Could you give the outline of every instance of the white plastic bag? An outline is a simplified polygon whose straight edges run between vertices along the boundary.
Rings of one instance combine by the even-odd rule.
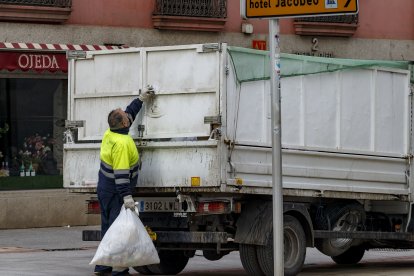
[[[100,244],[94,257],[90,263],[90,265],[102,265],[114,267],[127,267],[140,266],[152,264],[156,264],[160,262],[158,254],[152,241],[141,221],[138,216],[138,211],[134,212],[122,206],[120,213],[116,219],[107,231]]]

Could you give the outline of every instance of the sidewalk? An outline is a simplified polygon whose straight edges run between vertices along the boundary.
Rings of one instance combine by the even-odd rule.
[[[58,250],[67,249],[79,250],[88,248],[96,248],[100,242],[88,241],[82,241],[82,230],[100,230],[99,226],[86,226],[76,227],[66,226],[64,227],[40,228],[24,229],[0,230],[0,253],[7,251],[7,247],[15,248],[15,250],[34,250]]]
[[[94,255],[99,242],[86,242],[82,241],[82,230],[92,230],[100,228],[96,226],[73,227],[67,226],[65,227],[39,228],[25,229],[0,230],[0,259],[1,275],[16,276],[36,276],[45,275],[62,276],[75,275],[73,276],[93,275],[93,266],[88,265]]]
[[[67,189],[47,189],[45,190],[34,190],[0,191],[0,229],[20,229],[42,227],[59,227],[67,225],[75,225],[79,226],[96,225],[100,225],[100,215],[91,214],[87,214],[87,201],[91,195],[70,193]]]

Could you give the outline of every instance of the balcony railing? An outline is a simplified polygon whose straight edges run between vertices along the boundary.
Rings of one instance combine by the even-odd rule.
[[[15,21],[20,22],[43,23],[64,23],[69,17],[71,12],[72,0],[0,0],[0,21]]]
[[[183,30],[219,31],[224,28],[224,25],[226,21],[227,13],[227,0],[156,0],[153,15],[153,19],[154,27],[158,29]]]
[[[326,16],[308,17],[296,18],[295,21],[298,22],[314,22],[333,23],[340,23],[353,24],[357,24],[358,22],[358,15],[338,15],[336,16]]]
[[[227,0],[156,0],[156,6],[154,11],[154,15],[180,16],[193,17],[199,17],[222,18],[226,18],[227,14]]]
[[[310,17],[296,18],[294,22],[295,29],[295,33],[301,35],[307,35],[330,36],[338,36],[347,37],[352,36],[355,32],[358,26],[358,15],[340,15],[336,16],[328,16]]]
[[[37,6],[56,7],[68,7],[70,8],[72,4],[72,0],[0,0],[0,4],[20,5],[27,6]]]

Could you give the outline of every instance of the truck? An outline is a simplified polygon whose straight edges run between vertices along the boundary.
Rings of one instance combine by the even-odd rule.
[[[187,45],[134,48],[104,51],[69,52],[68,105],[64,150],[64,187],[75,193],[89,193],[91,210],[96,206],[96,189],[99,165],[100,142],[107,125],[107,114],[117,107],[123,108],[148,85],[154,86],[156,98],[143,107],[129,131],[139,151],[141,161],[138,182],[133,195],[139,207],[140,218],[153,237],[160,259],[160,264],[135,267],[138,272],[145,275],[179,274],[196,251],[200,251],[207,260],[216,261],[232,251],[239,251],[241,263],[249,275],[273,275],[272,168],[270,69],[268,52],[230,46],[223,42]],[[296,275],[301,271],[308,247],[315,247],[338,264],[356,264],[363,258],[365,251],[375,248],[414,249],[413,191],[414,187],[413,158],[413,108],[411,64],[407,62],[339,59],[281,54],[281,103],[284,267],[285,275]],[[100,240],[100,232],[90,231],[83,234],[83,240]]]

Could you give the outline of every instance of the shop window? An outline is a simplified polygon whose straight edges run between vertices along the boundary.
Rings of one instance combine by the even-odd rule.
[[[0,159],[1,163],[0,176],[0,189],[11,189],[29,185],[29,188],[62,187],[63,141],[64,127],[62,123],[66,117],[67,95],[67,81],[58,79],[41,79],[18,78],[14,79],[0,79]]]
[[[186,30],[205,31],[218,32],[223,30],[226,22],[227,12],[227,0],[201,0],[197,1],[177,0],[155,0],[155,7],[152,18],[155,29],[176,30]]]

